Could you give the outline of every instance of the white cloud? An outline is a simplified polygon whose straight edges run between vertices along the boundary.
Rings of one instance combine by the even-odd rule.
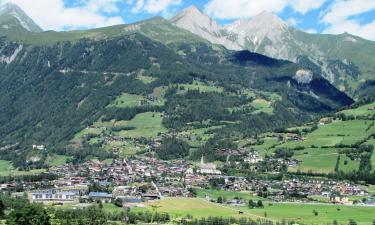
[[[66,7],[63,0],[7,0],[5,1],[14,3],[21,7],[32,19],[45,30],[61,30],[70,29],[93,28],[125,23],[121,17],[103,15],[103,13],[109,13],[116,12],[120,9],[115,5],[122,0],[82,0],[78,6]]]
[[[315,34],[319,32],[315,29],[311,28],[309,29],[303,30],[308,33]]]
[[[323,31],[323,33],[338,34],[340,34],[346,32],[371,40],[375,40],[375,20],[367,24],[362,25],[359,23],[355,21],[349,20],[347,20],[342,22],[333,24]]]
[[[366,24],[362,24],[358,21],[350,18],[353,16],[357,16],[362,14],[368,12],[375,10],[375,0],[347,0],[343,1],[337,0],[330,6],[329,10],[321,15],[321,20],[319,21],[329,26],[322,32],[337,34],[346,32],[363,37],[368,39],[375,40],[375,20]]]
[[[252,17],[264,11],[267,11],[277,13],[282,12],[286,7],[290,7],[295,11],[299,13],[304,14],[314,9],[320,8],[327,0],[266,0],[230,0],[232,1],[224,0],[210,0],[204,7],[206,13],[216,18],[223,19],[232,19],[245,18]]]
[[[300,21],[299,22],[296,18],[290,17],[292,18],[287,19],[287,21],[286,21],[288,25],[292,26],[296,26]]]
[[[169,16],[171,7],[178,6],[182,4],[182,0],[127,0],[126,2],[130,5],[132,5],[132,12],[134,13],[138,13],[142,11],[152,14],[162,13],[165,16]]]
[[[314,9],[320,8],[326,1],[327,0],[290,0],[289,3],[292,8],[297,12],[304,14]]]

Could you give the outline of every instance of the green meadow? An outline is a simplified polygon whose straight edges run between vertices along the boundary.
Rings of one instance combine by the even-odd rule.
[[[197,218],[200,218],[212,216],[233,217],[239,217],[238,210],[223,207],[219,205],[208,202],[203,199],[197,198],[164,198],[166,199],[149,202],[146,207],[150,210],[154,208],[160,212],[166,212],[174,218],[178,218],[183,217],[190,215]]]
[[[289,221],[293,220],[298,223],[299,222],[303,224],[317,224],[315,225],[331,224],[335,220],[340,224],[348,224],[349,220],[352,219],[356,221],[360,225],[371,225],[375,217],[375,207],[351,206],[334,205],[312,204],[302,204],[284,203],[286,204],[278,203],[270,204],[266,203],[264,208],[258,209],[249,209],[246,207],[240,208],[243,210],[259,216],[263,216],[267,215],[267,218],[275,219],[280,221],[284,219]],[[317,215],[313,214],[317,211]]]
[[[335,219],[340,224],[348,224],[349,220],[352,219],[356,221],[358,225],[371,225],[375,217],[375,207],[353,206],[332,205],[324,204],[280,203],[272,203],[264,202],[264,208],[249,209],[248,207],[238,207],[207,202],[207,201],[201,198],[166,198],[164,199],[147,203],[147,209],[151,210],[154,209],[160,212],[167,212],[174,218],[185,217],[183,216],[189,215],[198,218],[213,216],[232,217],[249,217],[254,219],[261,218],[266,218],[275,221],[281,221],[283,220],[299,222],[303,224],[314,224],[318,225],[332,224]],[[245,214],[239,214],[238,211],[243,211]]]
[[[0,160],[0,176],[15,176],[30,175],[39,174],[46,171],[45,169],[39,169],[24,171],[15,170],[12,165],[10,161],[2,160]]]
[[[194,81],[193,83],[189,84],[179,84],[178,87],[180,92],[185,92],[189,90],[196,90],[202,92],[216,92],[221,93],[225,90],[221,87],[214,86],[212,85],[208,85],[202,82],[198,81]]]
[[[253,193],[247,192],[242,192],[225,190],[205,189],[200,188],[196,188],[195,190],[197,194],[197,197],[202,198],[206,198],[207,195],[211,200],[217,200],[217,198],[221,197],[225,199],[223,200],[230,200],[236,198],[238,198],[248,200],[252,199],[253,200],[261,200],[262,198],[252,194]]]
[[[313,145],[318,147],[325,146],[333,146],[340,143],[345,144],[353,144],[358,141],[366,137],[374,131],[372,129],[366,132],[366,128],[370,125],[370,121],[366,120],[358,120],[342,121],[336,120],[329,124],[319,126],[318,129],[310,133],[306,136],[306,140],[301,142],[287,142],[279,147],[293,147],[302,146],[309,147]]]
[[[367,104],[354,109],[350,109],[341,111],[340,113],[343,113],[347,115],[359,116],[368,115],[373,115],[375,114],[375,110],[367,110],[371,107],[375,107],[375,102],[372,103],[368,104]]]
[[[63,155],[59,155],[53,154],[54,155],[49,155],[46,160],[46,164],[50,166],[53,166],[64,165],[69,158],[71,158],[71,157]]]
[[[117,121],[114,126],[123,126],[134,127],[134,129],[130,130],[124,130],[117,132],[116,132],[118,136],[123,137],[129,137],[133,138],[144,137],[155,137],[160,133],[166,132],[167,130],[162,124],[162,115],[161,113],[151,112],[147,112],[145,113],[141,113],[136,115],[132,120],[128,121]]]

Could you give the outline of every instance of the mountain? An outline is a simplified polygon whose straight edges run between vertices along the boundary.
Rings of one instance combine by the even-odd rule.
[[[352,99],[335,88],[317,72],[307,69],[303,66],[289,61],[274,59],[257,53],[229,50],[220,45],[216,45],[159,17],[127,25],[120,25],[84,31],[54,32],[12,32],[16,27],[12,27],[0,39],[0,115],[0,158],[13,161],[16,167],[29,166],[28,156],[34,151],[31,146],[43,144],[51,151],[62,154],[94,154],[110,154],[114,148],[112,141],[117,140],[135,139],[138,143],[144,143],[148,140],[160,139],[164,135],[178,135],[184,132],[192,132],[197,129],[209,129],[208,138],[214,135],[223,135],[227,137],[248,137],[271,130],[296,125],[353,103]],[[195,147],[207,138],[190,144]]]
[[[274,14],[267,12],[263,12],[256,16],[250,19],[242,19],[235,22],[224,27],[220,26],[207,16],[200,12],[200,17],[193,17],[183,11],[176,16],[179,20],[172,19],[171,21],[178,26],[191,32],[216,44],[221,44],[229,49],[236,50],[240,49],[244,50],[248,50],[269,56],[275,58],[293,61],[301,64],[308,68],[320,73],[334,85],[341,90],[354,97],[359,97],[361,93],[360,87],[367,81],[374,80],[373,75],[375,71],[375,42],[370,41],[348,34],[335,35],[315,34],[307,33],[291,27]],[[186,23],[178,22],[181,21],[190,21],[190,24],[197,24],[200,26],[191,26]],[[216,24],[214,29],[209,25]],[[211,21],[207,23],[201,21]]]
[[[18,6],[14,4],[10,3],[5,3],[7,4],[0,5],[0,30],[5,31],[5,32],[10,30],[17,31],[41,32],[43,31],[22,9]]]
[[[228,49],[237,50],[242,49],[240,45],[232,41],[228,38],[231,33],[222,27],[215,21],[202,12],[194,6],[190,6],[171,19],[170,21],[179,27],[188,30],[193,33],[199,36],[204,38],[212,43],[226,46]]]

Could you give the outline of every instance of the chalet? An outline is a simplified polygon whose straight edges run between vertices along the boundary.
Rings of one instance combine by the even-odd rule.
[[[368,111],[374,111],[375,110],[375,106],[372,106],[368,108]]]

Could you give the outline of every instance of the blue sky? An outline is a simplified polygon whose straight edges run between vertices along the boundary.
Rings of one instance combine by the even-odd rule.
[[[9,1],[18,4],[37,23],[45,30],[58,30],[85,29],[123,23],[131,23],[155,16],[160,16],[169,18],[186,7],[194,5],[223,25],[230,23],[237,19],[244,18],[250,18],[263,11],[269,11],[276,14],[291,25],[305,31],[316,33],[331,33],[335,34],[339,33],[348,32],[368,39],[375,40],[375,0],[0,0],[4,2]]]

